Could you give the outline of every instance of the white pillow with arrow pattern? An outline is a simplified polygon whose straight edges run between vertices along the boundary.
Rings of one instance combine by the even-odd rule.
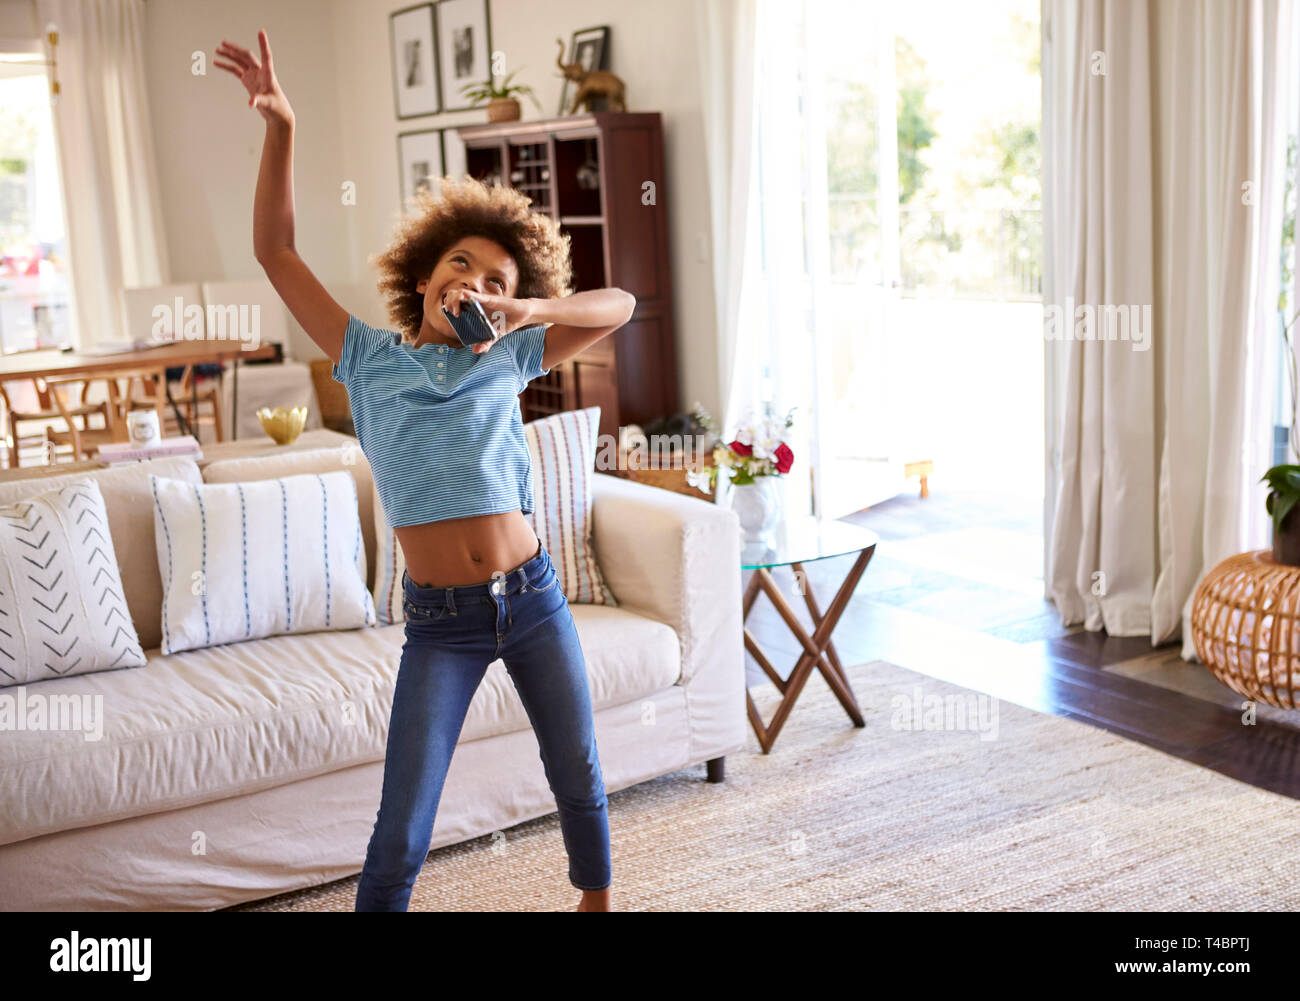
[[[127,667],[141,667],[147,662],[126,604],[103,497],[95,480],[85,479],[0,507],[0,687]]]

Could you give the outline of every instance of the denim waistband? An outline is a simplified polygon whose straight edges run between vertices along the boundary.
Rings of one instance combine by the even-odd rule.
[[[453,607],[458,603],[481,601],[491,602],[493,596],[520,594],[528,586],[536,585],[544,577],[551,559],[539,539],[537,551],[533,557],[504,573],[482,583],[450,586],[423,586],[413,581],[405,569],[402,578],[403,591],[414,601],[429,604],[446,604]]]

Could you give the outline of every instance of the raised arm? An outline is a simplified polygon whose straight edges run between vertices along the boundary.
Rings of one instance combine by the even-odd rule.
[[[632,294],[619,288],[592,289],[557,298],[535,298],[519,299],[482,293],[472,289],[455,289],[447,306],[452,312],[459,313],[459,299],[475,299],[482,305],[499,338],[524,326],[545,325],[543,367],[548,369],[576,355],[597,341],[626,324],[635,310],[636,300]],[[487,352],[495,342],[485,342],[472,346],[475,353]]]
[[[269,43],[265,32],[259,30],[260,62],[247,50],[224,40],[215,52],[229,63],[214,59],[214,64],[238,77],[249,94],[249,106],[257,109],[267,124],[254,204],[254,254],[274,288],[299,324],[332,361],[338,363],[350,315],[329,294],[298,255],[294,246],[293,143],[295,119],[288,101],[275,77]]]

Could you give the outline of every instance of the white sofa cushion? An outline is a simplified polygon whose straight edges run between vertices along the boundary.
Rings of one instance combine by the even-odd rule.
[[[152,476],[157,545],[164,584],[161,649],[164,654],[286,633],[355,629],[376,623],[374,605],[366,585],[366,566],[355,486],[351,474],[340,470],[241,483],[207,483],[198,485]]]
[[[127,608],[103,496],[93,479],[85,479],[62,486],[52,487],[0,508],[0,687],[145,664],[145,656]]]
[[[167,656],[151,650],[143,670],[101,672],[78,680],[73,690],[63,678],[0,692],[42,697],[66,692],[99,702],[106,712],[100,740],[76,732],[12,731],[0,741],[0,786],[6,790],[5,809],[0,810],[0,844],[231,797],[382,759],[405,628],[392,626],[351,631],[292,634],[221,645]],[[619,608],[575,605],[572,610],[583,650],[596,711],[644,698],[672,686],[682,674],[677,638],[670,626]],[[459,741],[467,742],[530,728],[529,721],[501,659],[491,663],[470,707]]]
[[[85,479],[92,479],[99,488],[106,504],[111,535],[120,570],[125,599],[142,647],[146,650],[157,648],[161,643],[160,608],[162,597],[162,587],[155,541],[155,528],[149,475],[154,474],[193,483],[203,482],[198,465],[189,457],[164,457],[109,468],[61,474],[58,466],[19,467],[22,478],[0,481],[0,504],[6,504],[41,491]]]
[[[236,458],[213,460],[202,467],[202,481],[210,483],[225,483],[264,480],[291,475],[329,472],[342,468],[353,476],[358,498],[358,511],[362,526],[368,569],[373,568],[376,552],[374,531],[375,517],[372,507],[373,479],[367,459],[355,439],[348,438],[342,444],[296,451],[278,451]],[[367,587],[373,583],[373,573],[368,573]]]

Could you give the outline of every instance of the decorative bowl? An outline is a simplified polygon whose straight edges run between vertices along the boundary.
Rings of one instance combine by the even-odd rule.
[[[279,445],[292,443],[302,431],[307,415],[307,406],[299,406],[288,408],[279,406],[272,408],[263,407],[258,409],[257,415],[265,432]]]

